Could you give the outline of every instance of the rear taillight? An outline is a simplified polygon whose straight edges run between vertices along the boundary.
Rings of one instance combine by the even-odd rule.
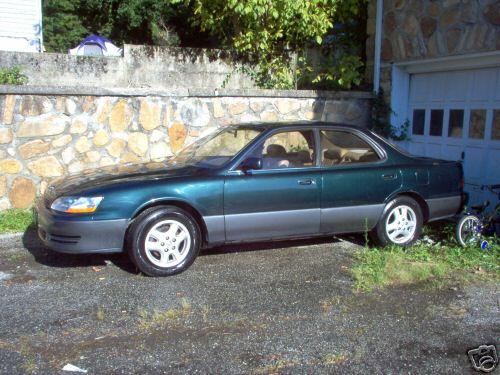
[[[459,188],[462,189],[464,188],[464,178],[462,177],[459,182]]]

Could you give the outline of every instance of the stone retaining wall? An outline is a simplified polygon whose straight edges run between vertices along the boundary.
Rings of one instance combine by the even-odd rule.
[[[51,179],[80,172],[87,169],[119,164],[161,161],[199,137],[220,127],[235,123],[259,121],[270,122],[298,120],[322,120],[347,123],[362,126],[367,125],[370,108],[370,94],[357,92],[338,93],[303,91],[227,90],[220,91],[214,90],[155,92],[85,88],[69,88],[19,87],[0,86],[0,132],[0,210],[29,207],[37,194],[42,193]]]

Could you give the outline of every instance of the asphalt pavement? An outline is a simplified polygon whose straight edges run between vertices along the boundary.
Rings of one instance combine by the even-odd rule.
[[[235,245],[204,251],[189,270],[171,278],[152,278],[140,275],[124,255],[62,255],[45,249],[30,231],[22,240],[15,237],[0,240],[0,374],[71,374],[62,370],[68,363],[91,374],[169,373],[260,374],[282,373],[286,374],[319,373],[330,374],[473,373],[466,351],[481,344],[498,344],[500,336],[500,285],[493,283],[462,285],[448,284],[438,287],[428,284],[392,287],[368,293],[355,292],[349,271],[359,246],[346,240],[329,238],[310,241],[292,241],[269,244]]]

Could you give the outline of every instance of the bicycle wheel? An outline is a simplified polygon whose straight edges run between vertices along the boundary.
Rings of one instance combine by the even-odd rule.
[[[482,226],[480,218],[474,215],[466,215],[461,218],[458,223],[456,229],[456,236],[457,240],[461,246],[472,246],[481,243],[481,236]]]

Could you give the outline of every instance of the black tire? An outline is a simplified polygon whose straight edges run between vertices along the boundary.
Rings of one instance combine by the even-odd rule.
[[[162,206],[148,209],[141,213],[133,222],[129,228],[127,238],[128,253],[131,260],[137,267],[141,271],[148,276],[161,277],[174,275],[184,271],[193,263],[199,252],[201,244],[201,235],[199,226],[193,217],[187,212],[175,206]],[[160,242],[160,240],[155,240],[155,236],[149,232],[159,225],[168,229],[171,227],[167,224],[161,225],[166,222],[179,223],[184,233],[186,228],[190,236],[189,243],[182,241],[182,256],[179,256],[180,262],[171,266],[160,266],[152,261],[160,262],[160,259],[165,259],[175,263],[174,255],[169,255],[168,250],[160,251],[148,251],[145,244],[147,237],[150,241],[152,235],[154,240]],[[161,245],[164,245],[168,240],[162,239]]]
[[[478,231],[478,226],[481,227],[481,222],[480,218],[475,215],[469,214],[461,217],[457,224],[456,229],[456,237],[457,241],[462,247],[478,245],[481,241],[481,233],[480,228]],[[473,225],[473,227],[470,226]]]
[[[394,199],[387,204],[381,218],[372,232],[372,236],[377,243],[383,246],[392,245],[396,245],[405,247],[410,246],[421,236],[423,223],[423,217],[420,205],[412,198],[406,196],[402,196]],[[402,242],[396,242],[392,240],[388,233],[387,227],[389,215],[392,215],[395,209],[405,207],[405,206],[410,208],[414,215],[415,223],[415,229],[413,234],[409,234],[407,239],[401,237]]]

